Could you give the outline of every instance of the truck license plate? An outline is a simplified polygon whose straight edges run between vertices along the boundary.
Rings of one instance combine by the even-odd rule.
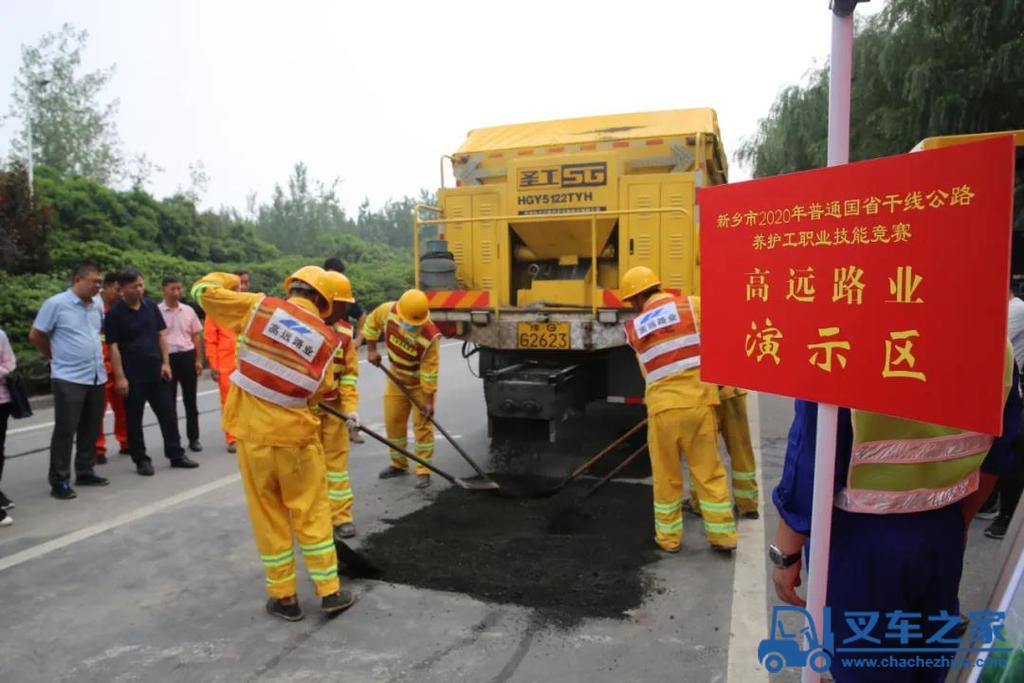
[[[517,347],[521,349],[570,349],[570,323],[533,323],[519,322],[517,326]]]

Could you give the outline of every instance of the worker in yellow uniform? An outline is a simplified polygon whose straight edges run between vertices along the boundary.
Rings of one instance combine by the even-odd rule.
[[[237,438],[237,456],[256,544],[264,565],[269,613],[293,622],[304,617],[297,598],[293,534],[296,538],[325,613],[339,613],[354,604],[352,593],[340,589],[328,501],[324,458],[319,438],[320,420],[309,408],[334,384],[333,359],[340,340],[320,318],[330,314],[334,294],[322,268],[306,265],[283,282],[288,299],[240,292],[237,275],[211,272],[192,287],[192,296],[215,322],[238,335],[237,362],[222,417],[222,428]]]
[[[327,488],[334,537],[339,540],[353,537],[356,533],[352,514],[353,496],[347,464],[350,446],[350,431],[357,430],[359,425],[357,380],[358,376],[358,357],[351,324],[347,320],[347,306],[354,302],[351,283],[345,275],[332,271],[326,271],[334,290],[332,312],[324,320],[337,334],[341,343],[334,355],[333,362],[335,381],[334,388],[324,395],[323,402],[330,405],[345,416],[345,422],[330,415],[321,415],[321,439],[325,456]]]
[[[413,416],[414,452],[426,461],[432,460],[434,445],[434,431],[429,419],[434,411],[439,365],[439,341],[442,332],[430,320],[427,296],[421,291],[414,289],[404,292],[397,302],[387,302],[377,307],[368,318],[363,330],[363,336],[367,343],[369,362],[380,367],[383,359],[376,346],[383,338],[392,372],[426,410],[425,414],[420,412],[389,378],[384,395],[384,414],[387,436],[392,443],[403,448],[407,447],[407,424],[411,411]],[[392,449],[390,465],[380,472],[380,478],[386,479],[406,474],[408,470],[407,458]],[[430,471],[417,463],[417,488],[427,488],[430,483]]]
[[[736,525],[727,485],[727,477],[717,446],[718,429],[714,407],[719,403],[717,386],[704,383],[700,378],[699,297],[680,298],[661,291],[659,278],[651,269],[641,266],[630,269],[622,278],[621,297],[632,305],[638,314],[626,324],[627,341],[636,353],[646,382],[645,401],[648,413],[648,442],[654,481],[655,541],[666,552],[679,552],[683,532],[683,483],[680,450],[685,453],[699,500],[706,536],[712,548],[730,552],[737,544]]]
[[[722,386],[719,389],[719,404],[716,409],[719,428],[724,440],[731,462],[733,494],[739,514],[745,518],[754,519],[759,518],[758,505],[758,484],[747,411],[747,392],[741,388]]]

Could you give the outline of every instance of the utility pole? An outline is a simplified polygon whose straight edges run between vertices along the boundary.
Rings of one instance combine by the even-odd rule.
[[[52,81],[48,79],[30,82],[30,88],[27,93],[26,102],[27,161],[28,169],[29,200],[33,200],[34,193],[33,142],[32,125],[32,120],[34,112],[33,102],[34,90],[37,87],[42,88]]]

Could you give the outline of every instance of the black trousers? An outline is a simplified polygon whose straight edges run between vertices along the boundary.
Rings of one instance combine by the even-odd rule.
[[[4,458],[6,433],[10,416],[12,412],[13,403],[9,402],[0,405],[0,481],[2,479],[5,457]]]
[[[164,444],[164,454],[170,460],[177,460],[185,454],[181,446],[177,417],[171,399],[171,392],[164,380],[133,381],[129,378],[129,392],[125,400],[125,404],[129,449],[132,459],[137,463],[148,459],[143,432],[143,417],[145,405],[149,404],[157,418]]]
[[[199,426],[197,402],[197,388],[198,378],[195,370],[196,350],[182,352],[170,353],[169,358],[172,374],[172,381],[170,385],[171,403],[177,420],[177,395],[178,385],[181,384],[186,420],[186,434],[189,442],[197,441],[199,437]]]
[[[52,487],[69,481],[71,460],[72,444],[76,443],[75,470],[79,475],[93,472],[96,457],[95,445],[101,425],[104,409],[104,384],[89,385],[79,384],[53,378],[51,382],[54,400],[54,424],[50,448],[50,465],[48,478]]]
[[[1016,507],[1024,490],[1024,429],[1014,444],[1014,457],[1015,461],[1013,470],[1000,478],[998,484],[1000,516],[1008,520],[1012,518]]]

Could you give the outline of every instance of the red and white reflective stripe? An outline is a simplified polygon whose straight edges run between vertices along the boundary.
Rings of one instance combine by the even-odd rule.
[[[856,445],[853,449],[851,459],[851,466],[872,463],[903,464],[947,461],[986,452],[990,449],[994,439],[989,435],[970,432],[932,438],[884,440],[867,442]]]
[[[976,469],[964,478],[947,487],[932,489],[919,489],[911,491],[886,491],[845,488],[836,494],[834,506],[849,512],[872,514],[892,514],[922,512],[939,509],[959,501],[977,491],[980,475]]]
[[[296,386],[312,395],[318,388],[321,380],[315,379],[305,374],[296,371],[272,359],[255,352],[248,348],[243,348],[238,355],[239,362],[246,362],[272,375]]]
[[[610,403],[632,405],[644,405],[644,398],[639,396],[607,396],[606,401]]]
[[[231,381],[241,389],[257,397],[280,406],[290,408],[303,408],[307,406],[307,399],[287,395],[265,386],[235,370],[230,377]]]
[[[648,349],[639,355],[640,362],[646,364],[658,356],[664,354],[680,349],[692,346],[699,346],[700,342],[700,337],[699,333],[685,335],[657,344]]]
[[[661,380],[669,376],[700,366],[700,356],[698,355],[667,364],[647,373],[646,382],[648,385]]]

